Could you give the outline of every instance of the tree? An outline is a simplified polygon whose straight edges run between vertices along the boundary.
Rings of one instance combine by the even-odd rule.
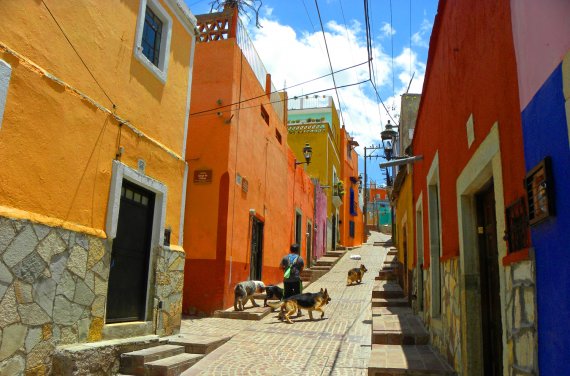
[[[259,22],[259,10],[263,4],[263,0],[212,0],[210,4],[211,6],[211,12],[215,10],[217,11],[221,11],[227,8],[231,8],[233,9],[238,8],[238,12],[245,15],[250,19],[250,13],[255,13],[256,27],[260,28],[262,27]]]

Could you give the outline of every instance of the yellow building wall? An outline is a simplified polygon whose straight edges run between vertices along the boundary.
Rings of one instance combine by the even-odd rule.
[[[0,136],[0,215],[29,219],[104,236],[112,163],[120,145],[125,149],[120,161],[135,169],[140,158],[146,162],[146,175],[168,186],[166,226],[172,227],[171,244],[178,244],[185,162],[182,155],[189,81],[192,37],[165,3],[160,2],[173,18],[173,25],[167,81],[163,84],[133,56],[139,1],[120,2],[109,0],[53,1],[48,3],[52,13],[97,80],[98,84],[85,67],[41,1],[0,1],[0,14],[10,14],[0,22],[0,58],[12,66],[12,72]]]
[[[398,260],[403,263],[406,261],[405,267],[411,274],[414,264],[414,251],[415,237],[413,197],[412,186],[412,176],[410,172],[406,177],[399,192],[396,207],[396,217],[397,231],[396,233],[398,253]]]
[[[305,161],[303,154],[303,148],[308,141],[313,151],[311,162],[308,166],[304,164],[296,167],[299,168],[305,168],[310,176],[319,180],[320,184],[331,187],[325,189],[327,196],[327,215],[330,219],[334,212],[334,207],[332,201],[333,191],[332,187],[333,183],[333,165],[336,171],[338,180],[341,180],[341,166],[338,147],[334,143],[338,136],[340,131],[336,123],[336,133],[331,132],[329,123],[307,123],[311,125],[322,125],[326,128],[318,132],[288,133],[288,143],[296,157],[298,162]]]

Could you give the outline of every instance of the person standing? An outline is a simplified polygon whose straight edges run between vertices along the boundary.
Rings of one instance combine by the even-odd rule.
[[[280,264],[280,268],[284,271],[284,281],[283,279],[284,287],[284,299],[297,294],[300,294],[302,289],[302,283],[300,275],[304,267],[304,261],[300,255],[300,245],[296,243],[291,245],[289,255],[284,256]],[[288,274],[287,271],[290,267],[290,271]]]

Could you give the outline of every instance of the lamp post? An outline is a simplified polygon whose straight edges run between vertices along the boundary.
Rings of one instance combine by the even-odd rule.
[[[309,144],[308,141],[305,145],[305,146],[303,149],[303,153],[305,160],[304,162],[297,162],[296,158],[295,160],[295,167],[300,164],[305,164],[309,165],[311,160],[312,154],[312,148]]]

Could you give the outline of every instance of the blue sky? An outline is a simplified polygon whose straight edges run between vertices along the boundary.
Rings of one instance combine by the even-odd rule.
[[[345,126],[361,145],[357,150],[362,158],[364,146],[380,144],[380,133],[390,116],[398,121],[400,95],[405,92],[413,75],[409,93],[420,93],[423,84],[429,39],[437,7],[437,0],[369,0],[370,21],[372,34],[374,75],[377,88],[390,114],[379,104],[370,83],[339,89],[340,102]],[[260,15],[262,28],[257,29],[251,21],[248,28],[250,36],[267,70],[271,73],[275,87],[281,89],[331,72],[314,0],[264,0]],[[334,71],[367,61],[363,0],[317,0],[321,15]],[[363,81],[370,77],[367,64],[335,75],[337,86]],[[330,77],[287,90],[290,97],[333,87],[332,79]],[[210,0],[184,0],[195,15],[210,12]],[[378,166],[379,160],[369,160],[367,171],[369,178],[384,185],[384,178]],[[319,93],[333,96],[338,109],[338,102],[334,91]],[[364,162],[361,157],[358,168],[363,171]],[[315,158],[319,151],[314,151]]]

